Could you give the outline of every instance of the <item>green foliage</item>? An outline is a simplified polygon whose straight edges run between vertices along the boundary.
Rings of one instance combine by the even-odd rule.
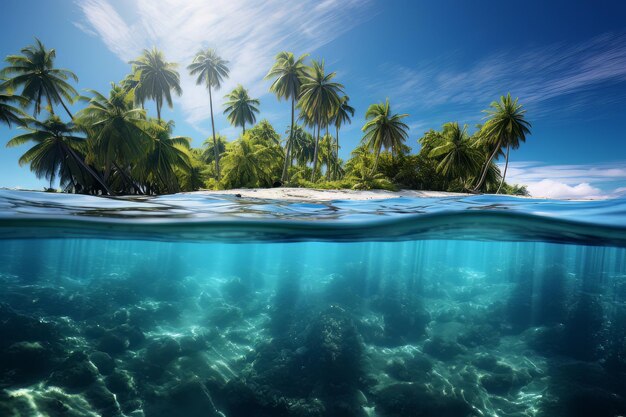
[[[239,85],[224,97],[228,100],[226,101],[224,113],[229,121],[234,126],[241,126],[245,134],[245,123],[252,124],[256,123],[256,113],[260,112],[257,106],[260,104],[260,100],[249,97],[248,92],[242,85]]]
[[[179,74],[176,70],[177,64],[167,62],[162,52],[155,48],[148,50],[144,50],[142,56],[136,60],[131,62],[138,77],[138,84],[135,88],[136,93],[141,103],[145,99],[155,100],[158,120],[161,121],[161,110],[164,100],[170,109],[173,105],[171,91],[180,96],[182,93]]]
[[[281,182],[289,185],[326,189],[411,189],[457,191],[476,190],[528,196],[525,186],[505,184],[510,149],[517,149],[530,133],[530,124],[525,118],[525,109],[508,95],[493,103],[487,112],[489,119],[472,136],[466,127],[454,122],[444,124],[441,130],[429,130],[418,141],[422,149],[415,155],[407,144],[409,128],[404,119],[409,115],[392,113],[389,100],[368,106],[361,143],[345,163],[339,157],[339,137],[341,128],[350,123],[355,113],[334,72],[327,72],[323,61],[312,61],[306,66],[307,54],[297,58],[290,52],[280,52],[265,78],[273,80],[270,89],[278,98],[291,101],[291,123],[283,138],[266,119],[256,124],[259,100],[250,97],[247,90],[240,85],[228,94],[224,112],[232,125],[242,127],[242,136],[233,142],[215,132],[212,94],[229,75],[228,63],[212,49],[200,50],[187,68],[197,83],[208,89],[212,134],[198,149],[191,148],[191,138],[173,136],[174,123],[161,120],[162,104],[173,105],[172,93],[182,95],[177,65],[167,61],[159,49],[146,50],[132,63],[131,72],[118,84],[112,84],[108,95],[89,90],[89,98],[80,97],[86,104],[74,118],[65,105],[76,101],[77,93],[68,81],[78,79],[71,71],[54,68],[55,52],[36,40],[35,44],[23,48],[20,54],[6,57],[7,66],[0,71],[0,123],[24,128],[26,132],[12,138],[6,146],[33,144],[20,159],[20,164],[28,164],[35,175],[52,183],[58,179],[65,191],[99,194],[157,194],[197,190],[202,188],[269,187]],[[54,114],[54,106],[61,104],[73,121],[67,124]],[[23,110],[32,106],[35,117],[45,109],[51,114],[42,121],[27,116]],[[144,108],[145,100],[155,100],[156,119],[149,117]],[[507,158],[503,174],[494,161],[501,157]]]
[[[76,91],[67,81],[71,79],[78,82],[77,76],[70,70],[54,68],[54,61],[57,52],[53,49],[47,49],[39,39],[35,39],[35,44],[27,46],[21,50],[22,55],[9,55],[4,60],[9,64],[0,73],[0,79],[9,78],[0,90],[22,88],[20,95],[34,106],[33,116],[39,115],[42,109],[43,99],[47,101],[50,112],[54,112],[53,106],[60,103],[71,118],[72,116],[65,104],[64,99],[71,104],[78,95]]]

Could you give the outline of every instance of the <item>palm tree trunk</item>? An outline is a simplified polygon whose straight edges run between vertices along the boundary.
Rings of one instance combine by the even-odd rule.
[[[295,97],[292,97],[291,114],[291,119],[290,132],[288,140],[286,147],[286,152],[285,161],[281,178],[281,182],[285,182],[287,180],[288,164],[290,160],[291,147],[293,135],[293,131],[295,112]]]
[[[336,142],[335,169],[335,178],[333,179],[337,180],[338,179],[339,165],[338,153],[339,151],[339,128],[340,127],[336,126]]]
[[[159,124],[161,120],[160,107],[158,100],[157,100],[156,104],[157,110],[157,117]]]
[[[209,83],[208,89],[209,93],[210,105],[210,112],[211,118],[212,132],[214,147],[215,161],[216,175],[218,182],[220,179],[219,153],[215,132],[213,112],[212,101],[212,96],[211,87]]]
[[[486,162],[483,168],[479,181],[476,185],[474,189],[471,191],[475,192],[479,192],[478,191],[482,186],[486,178],[486,175],[488,171],[489,166],[491,162],[497,153],[500,149],[501,145],[501,140],[497,141],[497,145],[487,161]]]
[[[327,160],[327,167],[326,178],[329,182],[330,178],[331,164],[331,160],[332,144],[329,135],[329,127],[327,124],[326,129],[326,138],[328,139]]]
[[[507,173],[509,158],[510,146],[511,145],[507,144],[507,148],[506,157],[505,167],[501,180],[500,184],[496,192],[498,195],[505,181],[506,173]]]
[[[75,152],[72,148],[68,146],[68,149],[70,153],[80,165],[92,175],[95,180],[100,184],[109,195],[115,195],[108,187],[105,182],[101,179],[99,175],[92,170]]]
[[[377,153],[376,151],[375,159],[372,171],[371,172],[371,173],[373,176],[377,168],[378,163],[380,154],[380,149]]]
[[[318,147],[319,143],[321,126],[319,126],[319,119],[320,118],[316,117],[316,122],[317,130],[315,146],[314,154],[313,167],[311,178],[311,182],[313,182],[315,178],[316,168],[317,168],[318,152]]]

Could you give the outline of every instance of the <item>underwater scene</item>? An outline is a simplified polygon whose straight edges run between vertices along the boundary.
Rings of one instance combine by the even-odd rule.
[[[266,201],[192,194],[149,198],[121,199],[0,191],[0,416],[213,417],[612,417],[626,415],[626,201],[565,202],[485,196],[314,203]]]

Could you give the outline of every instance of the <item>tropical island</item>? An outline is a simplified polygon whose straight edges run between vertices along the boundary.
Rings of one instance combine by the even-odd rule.
[[[81,95],[71,84],[79,79],[73,71],[55,67],[56,52],[36,38],[35,43],[5,58],[6,66],[0,70],[0,121],[15,130],[15,136],[7,143],[8,147],[29,146],[18,162],[27,165],[36,176],[48,180],[50,192],[58,182],[62,192],[98,195],[153,195],[201,190],[222,190],[239,188],[301,187],[318,189],[383,190],[420,190],[527,195],[526,187],[505,183],[511,149],[517,149],[530,133],[531,126],[520,103],[508,93],[490,104],[483,124],[472,130],[453,121],[443,125],[440,130],[428,130],[418,140],[419,152],[413,153],[409,141],[410,128],[403,120],[409,115],[395,112],[388,97],[366,108],[361,141],[346,162],[339,157],[341,128],[349,124],[356,111],[352,106],[342,84],[336,81],[336,73],[328,70],[323,60],[310,59],[307,54],[298,57],[290,52],[279,52],[265,78],[272,81],[270,90],[277,98],[290,102],[291,122],[286,132],[278,132],[266,119],[257,120],[260,114],[260,101],[250,96],[246,87],[239,85],[226,95],[224,109],[215,109],[213,103],[222,83],[229,75],[229,63],[213,49],[200,50],[186,67],[200,88],[206,88],[211,114],[212,133],[199,148],[194,148],[190,137],[174,136],[174,123],[161,118],[162,106],[173,107],[173,95],[183,95],[177,63],[169,62],[158,48],[144,50],[142,55],[129,63],[131,72],[105,92],[90,90]],[[242,129],[239,138],[228,138],[215,132],[214,112],[223,111],[231,125]],[[155,102],[156,118],[145,110],[147,102]],[[81,103],[82,109],[73,115],[67,105]],[[504,160],[504,170],[495,163]]]

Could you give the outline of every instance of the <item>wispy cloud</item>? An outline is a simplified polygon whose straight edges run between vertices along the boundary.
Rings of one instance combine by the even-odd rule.
[[[84,20],[76,24],[87,33],[96,33],[111,51],[124,61],[132,60],[145,48],[155,45],[164,51],[168,59],[186,66],[201,47],[215,47],[222,57],[230,62],[231,73],[221,90],[227,91],[239,83],[251,89],[251,95],[260,96],[267,92],[267,83],[261,81],[271,64],[276,53],[286,49],[297,53],[314,51],[364,20],[371,5],[371,0],[307,0],[288,2],[273,0],[254,2],[242,0],[184,0],[131,0],[125,3],[125,8],[134,8],[133,18],[117,9],[107,0],[80,0],[76,3],[83,12]],[[207,119],[209,111],[206,92],[196,86],[184,67],[180,67],[181,85],[184,91],[180,103],[189,123],[201,129],[200,124]],[[219,107],[222,94],[217,94]]]
[[[576,97],[569,97],[566,110],[561,102],[559,110],[571,111],[588,108],[591,91],[602,84],[626,81],[626,34],[604,34],[579,44],[558,44],[532,49],[497,52],[477,60],[472,64],[459,68],[460,63],[451,54],[412,68],[395,64],[387,64],[380,70],[392,76],[382,81],[371,83],[370,90],[392,97],[398,105],[419,110],[436,110],[441,120],[447,117],[458,120],[478,119],[478,111],[499,96],[508,92],[518,97],[532,111],[534,120],[547,115],[553,107],[545,105],[551,100],[576,93]]]
[[[547,165],[537,162],[510,162],[507,174],[507,182],[527,185],[529,191],[532,196],[538,197],[582,199],[597,199],[617,197],[626,194],[626,187],[622,187],[626,180],[626,161],[612,163],[569,165]]]

